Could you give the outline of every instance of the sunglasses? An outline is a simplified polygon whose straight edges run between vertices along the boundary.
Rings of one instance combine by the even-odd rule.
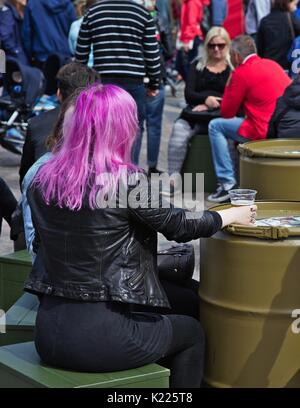
[[[228,44],[224,43],[216,44],[210,44],[209,42],[208,46],[209,50],[210,48],[211,50],[216,48],[216,46],[219,50],[223,50],[226,46]]]

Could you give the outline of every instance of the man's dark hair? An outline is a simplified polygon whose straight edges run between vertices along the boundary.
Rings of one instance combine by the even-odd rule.
[[[87,9],[94,5],[98,0],[87,0],[86,3],[86,7]]]
[[[289,2],[290,4],[292,0],[273,0],[273,9],[275,9],[280,10],[285,12],[289,11],[288,6]]]
[[[78,88],[84,88],[87,86],[96,82],[100,82],[100,76],[94,69],[90,68],[85,65],[76,62],[72,62],[60,68],[56,77],[57,81],[63,100],[67,98]]]
[[[234,40],[232,40],[231,46],[231,50],[237,53],[244,59],[249,55],[258,53],[257,52],[257,50],[255,42],[251,36],[245,35],[239,35],[241,36],[237,36]]]

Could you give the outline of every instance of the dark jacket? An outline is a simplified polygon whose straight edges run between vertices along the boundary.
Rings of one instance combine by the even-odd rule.
[[[271,118],[269,125],[268,131],[267,138],[300,138],[300,75],[298,75],[290,86],[287,88],[282,97],[278,98],[275,110]]]
[[[189,105],[194,106],[201,104],[204,104],[207,97],[210,96],[222,97],[224,92],[225,87],[231,71],[229,65],[226,70],[221,73],[216,74],[211,72],[205,68],[202,70],[197,69],[198,60],[192,64],[190,68],[185,90],[185,97],[186,101]]]
[[[58,54],[66,56],[71,56],[68,43],[68,37],[71,24],[76,20],[76,15],[74,7],[70,0],[29,0],[25,9],[24,15],[23,32],[23,39],[26,51],[29,58],[34,58],[39,61],[46,61],[49,55],[54,54]]]
[[[33,118],[29,121],[22,155],[20,168],[19,172],[20,178],[20,187],[21,187],[23,179],[31,166],[42,156],[47,152],[46,143],[47,137],[49,136],[53,129],[57,119],[60,111],[60,107],[56,108]]]
[[[168,301],[157,275],[157,232],[162,233],[167,239],[184,242],[212,235],[221,228],[222,222],[220,215],[215,212],[207,212],[199,219],[188,219],[184,210],[172,208],[150,208],[151,198],[144,188],[140,195],[141,205],[137,208],[108,208],[92,210],[86,205],[79,211],[73,211],[53,205],[46,205],[39,191],[31,185],[27,194],[37,239],[40,243],[37,252],[37,257],[30,275],[25,284],[25,290],[37,294],[45,294],[86,301],[115,301],[153,306],[169,307]],[[135,186],[134,184],[129,189],[129,193]]]
[[[288,53],[292,43],[292,32],[287,13],[276,9],[261,20],[257,35],[257,44],[259,56],[273,60],[280,64],[286,70],[290,68],[290,64],[287,58]],[[291,18],[295,33],[296,36],[300,35],[300,21],[291,13]]]
[[[6,53],[7,58],[14,58],[20,63],[25,64],[29,64],[23,47],[21,32],[22,20],[18,13],[16,9],[13,5],[7,3],[7,4],[0,9],[0,43],[2,48]]]
[[[1,236],[2,219],[4,218],[7,222],[10,226],[11,224],[11,218],[12,214],[16,208],[17,204],[17,201],[5,181],[0,177],[0,234]]]
[[[149,77],[149,87],[153,89],[158,89],[160,85],[160,54],[159,45],[157,41],[155,24],[149,12],[142,6],[132,1],[124,0],[102,0],[91,6],[85,15],[79,33],[76,51],[76,61],[84,64],[88,63],[91,46],[93,46],[94,64],[94,69],[104,77],[110,80],[111,78],[142,84],[145,76]]]

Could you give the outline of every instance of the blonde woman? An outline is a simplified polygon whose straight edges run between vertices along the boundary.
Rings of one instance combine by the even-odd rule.
[[[218,109],[221,101],[225,86],[231,72],[231,66],[229,53],[231,40],[227,31],[221,27],[212,27],[207,34],[204,44],[201,58],[192,63],[187,80],[185,91],[185,98],[187,103],[191,109],[191,115],[188,115],[184,110],[179,118],[174,124],[169,143],[168,153],[169,169],[170,174],[176,173],[180,173],[186,154],[189,139],[196,133],[208,133],[209,115],[205,115],[195,118],[194,112],[201,112]]]

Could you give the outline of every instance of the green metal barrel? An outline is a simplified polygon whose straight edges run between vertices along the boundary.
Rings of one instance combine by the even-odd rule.
[[[300,140],[296,139],[275,139],[273,140],[268,140],[249,142],[239,146],[238,149],[240,153],[240,184],[241,188],[252,188],[258,191],[257,199],[268,200],[288,200],[286,201],[300,200]]]
[[[300,387],[300,332],[300,323],[296,321],[300,313],[300,228],[272,227],[246,227],[233,225],[209,238],[201,239],[200,300],[200,317],[206,336],[206,349],[205,382],[214,387]],[[272,216],[300,215],[300,203],[274,202],[259,202],[258,207],[258,218],[266,218]],[[226,209],[229,205],[213,207],[213,210]]]

